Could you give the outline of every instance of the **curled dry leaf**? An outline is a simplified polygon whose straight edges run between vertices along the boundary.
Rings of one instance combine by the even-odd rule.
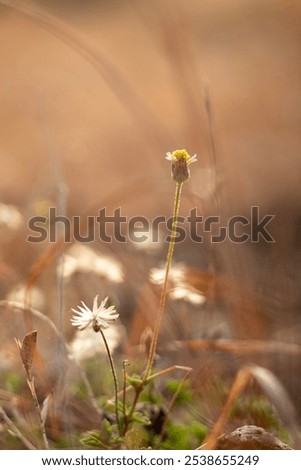
[[[50,403],[51,404],[53,396],[52,397],[52,393],[51,393],[47,395],[47,396],[43,402],[41,410],[41,418],[44,426],[47,418],[49,407]]]
[[[37,331],[35,329],[24,336],[22,343],[18,340],[16,340],[17,346],[18,346],[23,365],[26,371],[28,378],[31,378],[31,373],[36,346],[37,335]]]

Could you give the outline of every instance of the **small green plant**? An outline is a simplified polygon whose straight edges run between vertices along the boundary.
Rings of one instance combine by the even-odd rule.
[[[129,449],[142,449],[146,448],[157,449],[192,449],[198,446],[206,437],[208,430],[196,416],[197,404],[188,381],[183,385],[181,380],[170,379],[165,381],[158,387],[149,387],[144,389],[140,396],[140,400],[133,415],[132,420],[127,432],[121,439],[118,435],[118,430],[115,423],[114,410],[113,404],[105,403],[103,407],[105,417],[99,429],[95,429],[87,433],[82,437],[81,441],[85,446],[106,449],[124,448]],[[173,413],[171,414],[170,405],[171,401],[173,405]],[[122,413],[120,408],[121,421],[122,423]],[[178,397],[173,400],[174,395]]]

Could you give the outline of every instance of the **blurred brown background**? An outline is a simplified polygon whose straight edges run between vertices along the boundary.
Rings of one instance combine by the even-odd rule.
[[[57,207],[62,215],[86,217],[106,206],[109,213],[121,206],[123,215],[142,215],[149,218],[171,213],[174,187],[165,153],[181,147],[198,156],[198,163],[191,166],[192,178],[184,187],[181,215],[194,206],[205,215],[220,215],[225,222],[235,214],[249,216],[251,205],[260,206],[260,214],[275,214],[269,227],[276,242],[238,245],[228,242],[218,245],[187,243],[176,248],[175,259],[199,271],[188,275],[190,284],[209,295],[207,305],[194,311],[192,328],[185,327],[186,334],[200,337],[209,334],[241,338],[280,339],[300,344],[301,157],[301,93],[301,7],[299,0],[218,0],[86,1],[22,1],[0,6],[0,37],[1,59],[0,88],[0,201],[19,210],[22,222],[13,227],[6,218],[1,226],[1,295],[14,300],[14,288],[25,282],[32,266],[48,248],[47,244],[27,244],[27,219],[34,215],[47,215],[48,207]],[[141,292],[147,289],[149,269],[164,261],[166,248],[137,250],[131,244],[106,246],[97,241],[92,247],[102,253],[112,255],[121,263],[126,281],[117,287],[106,279],[83,277],[66,285],[63,309],[58,313],[56,277],[52,264],[43,268],[35,281],[44,296],[40,309],[69,330],[69,312],[82,298],[90,302],[95,294],[107,290],[123,312],[127,328],[142,302],[151,308]],[[300,361],[280,354],[278,370],[293,394]],[[206,90],[210,90],[216,159],[212,155],[210,144],[210,125],[205,107]],[[179,317],[187,327],[190,309],[186,306]],[[178,331],[169,337],[180,339],[182,327],[177,324]]]

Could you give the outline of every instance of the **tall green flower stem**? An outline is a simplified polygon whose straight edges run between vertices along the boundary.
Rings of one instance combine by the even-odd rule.
[[[174,250],[176,233],[177,231],[177,221],[179,212],[181,193],[183,182],[177,182],[176,187],[173,212],[173,217],[172,228],[166,262],[164,279],[160,299],[159,309],[155,324],[151,343],[148,358],[148,360],[144,375],[140,383],[135,386],[135,394],[129,414],[127,415],[126,426],[126,430],[129,423],[134,412],[141,392],[148,381],[149,381],[152,370],[155,357],[161,323],[163,318],[166,301],[169,274]]]
[[[151,373],[155,357],[158,340],[158,337],[163,316],[166,302],[168,282],[169,274],[171,266],[172,260],[175,244],[175,239],[177,231],[177,224],[179,212],[180,205],[181,193],[183,182],[177,182],[176,185],[175,198],[174,203],[172,228],[169,245],[166,262],[164,279],[160,299],[159,309],[155,325],[151,344],[145,373],[143,379],[144,384],[148,379]]]
[[[134,384],[135,393],[130,412],[127,416],[125,433],[134,412],[140,395],[145,386],[152,378],[152,370],[156,353],[158,338],[163,317],[167,297],[168,279],[174,251],[181,195],[182,186],[184,182],[188,180],[190,176],[189,165],[197,161],[196,155],[190,156],[185,149],[167,153],[166,159],[172,163],[171,168],[172,178],[176,183],[176,187],[173,212],[173,222],[166,262],[164,279],[161,293],[158,313],[155,324],[146,367],[143,377]]]
[[[122,432],[121,425],[119,418],[118,401],[118,382],[115,368],[112,355],[109,348],[106,338],[101,328],[100,327],[99,331],[102,337],[106,350],[109,361],[112,374],[113,378],[114,386],[115,408],[115,413],[117,425],[118,427],[119,435],[122,436]]]
[[[191,157],[184,148],[181,150],[176,150],[172,153],[168,152],[166,158],[168,160],[172,162],[171,171],[173,180],[176,182],[176,187],[174,204],[172,230],[169,245],[165,268],[165,272],[158,313],[155,325],[146,368],[142,383],[145,384],[151,374],[155,356],[160,328],[165,308],[167,294],[168,280],[174,249],[177,230],[177,226],[181,195],[182,186],[184,182],[188,180],[190,177],[189,165],[197,160],[196,155]]]

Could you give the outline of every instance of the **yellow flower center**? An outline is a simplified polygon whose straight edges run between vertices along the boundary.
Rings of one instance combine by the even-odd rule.
[[[176,150],[172,152],[172,156],[178,159],[179,160],[184,158],[187,163],[191,158],[191,157],[184,148],[180,150]]]

